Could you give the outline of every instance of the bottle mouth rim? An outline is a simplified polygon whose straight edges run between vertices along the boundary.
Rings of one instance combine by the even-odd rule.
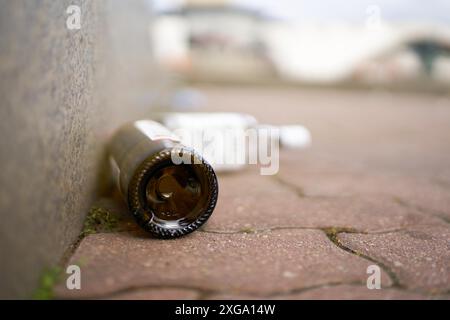
[[[193,150],[189,148],[167,148],[145,159],[136,171],[131,180],[128,191],[128,205],[136,220],[141,227],[155,236],[161,238],[172,238],[182,236],[191,232],[197,229],[206,222],[211,215],[217,202],[218,194],[218,184],[216,175],[211,165],[206,160]],[[148,181],[153,174],[159,170],[168,166],[194,166],[196,173],[202,177],[204,190],[209,190],[207,198],[203,199],[204,204],[193,213],[189,213],[189,219],[183,217],[178,220],[168,221],[161,218],[149,207],[144,199]],[[182,152],[184,157],[193,160],[190,164],[177,164],[172,161],[172,154],[174,151],[178,153]]]

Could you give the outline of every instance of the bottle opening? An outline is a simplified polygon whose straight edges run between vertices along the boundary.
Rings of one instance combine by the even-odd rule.
[[[159,237],[177,237],[191,232],[201,226],[209,217],[214,209],[217,200],[218,190],[217,179],[211,166],[195,153],[189,150],[183,152],[189,152],[195,161],[190,164],[175,164],[171,158],[171,149],[165,149],[145,160],[132,178],[128,192],[128,199],[130,208],[138,222],[144,229]]]
[[[144,207],[153,214],[153,222],[165,228],[175,228],[188,225],[198,219],[206,210],[209,202],[210,194],[206,179],[197,167],[202,165],[175,165],[169,162],[152,173],[145,187],[145,203]]]

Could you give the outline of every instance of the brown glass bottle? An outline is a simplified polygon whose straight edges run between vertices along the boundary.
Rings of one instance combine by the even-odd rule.
[[[158,237],[167,238],[177,237],[190,233],[205,223],[212,213],[216,204],[218,193],[218,185],[216,176],[211,166],[198,154],[194,150],[180,145],[179,141],[167,129],[157,122],[146,120],[143,120],[128,124],[119,129],[112,139],[109,150],[112,167],[121,193],[126,200],[129,208],[139,225],[147,231]],[[179,159],[190,160],[180,163]]]

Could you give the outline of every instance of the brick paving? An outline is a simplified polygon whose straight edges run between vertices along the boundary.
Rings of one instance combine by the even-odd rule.
[[[55,289],[56,298],[148,299],[449,299],[450,290],[450,96],[324,89],[205,87],[208,103],[204,110],[249,112],[263,122],[276,124],[301,123],[312,129],[313,147],[307,150],[282,150],[280,172],[275,176],[260,176],[255,168],[219,176],[220,194],[216,211],[202,230],[176,240],[155,240],[139,230],[129,217],[125,208],[113,199],[101,199],[97,205],[122,217],[123,221],[116,231],[106,230],[85,236],[67,263],[80,265],[82,272],[82,290],[67,290],[63,281]],[[382,276],[381,290],[368,290],[366,267],[374,264],[381,268]]]

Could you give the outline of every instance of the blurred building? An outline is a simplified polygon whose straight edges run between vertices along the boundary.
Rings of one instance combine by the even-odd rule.
[[[378,28],[372,29],[367,27],[349,24],[315,25],[291,25],[283,23],[272,23],[265,26],[265,42],[268,48],[268,55],[275,65],[279,75],[283,78],[292,81],[299,81],[313,83],[332,83],[348,81],[384,84],[399,81],[419,81],[424,79],[450,84],[449,76],[450,54],[449,48],[450,40],[450,32],[444,28],[421,26],[412,26],[383,25]]]
[[[372,56],[358,64],[352,74],[352,80],[361,81],[372,83],[383,83],[421,81],[434,81],[438,83],[443,83],[450,84],[450,33],[438,29],[420,28],[410,28],[397,29],[397,38],[384,46],[379,52],[374,52]]]
[[[189,76],[207,80],[219,78],[231,80],[262,79],[276,76],[282,80],[297,82],[316,83],[360,82],[372,84],[391,84],[395,82],[433,81],[450,85],[449,73],[450,57],[449,53],[450,33],[448,28],[416,25],[397,25],[381,23],[372,26],[363,24],[337,23],[308,24],[304,22],[293,23],[269,18],[259,12],[231,5],[228,1],[196,0],[198,1],[186,1],[184,6],[174,10],[162,12],[153,25],[152,30],[156,60],[174,70]]]
[[[232,79],[246,77],[272,76],[273,72],[272,62],[267,55],[267,50],[262,31],[267,19],[258,12],[229,5],[227,1],[219,1],[187,1],[185,5],[178,9],[161,13],[152,26],[154,45],[155,58],[165,66],[169,66],[172,70],[179,71],[194,77],[209,78]]]

